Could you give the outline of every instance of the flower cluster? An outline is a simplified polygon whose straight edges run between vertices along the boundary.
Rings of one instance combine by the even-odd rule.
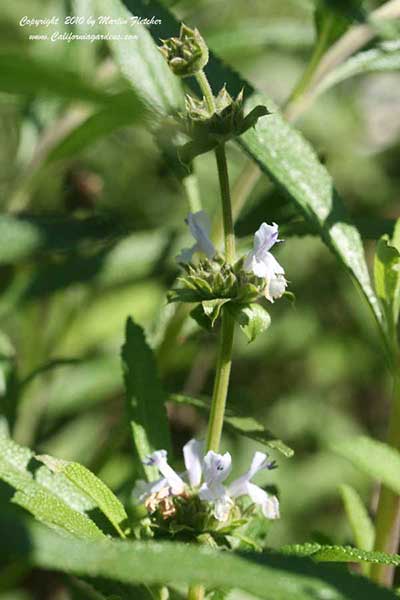
[[[272,303],[284,294],[287,284],[284,269],[269,250],[278,242],[278,226],[274,223],[270,225],[263,223],[255,234],[253,248],[246,257],[240,259],[233,265],[227,264],[222,256],[218,254],[209,237],[210,223],[206,214],[201,211],[196,213],[190,213],[186,222],[196,242],[193,246],[182,250],[177,259],[184,271],[183,275],[178,278],[179,287],[173,288],[168,294],[168,301],[173,302],[179,301],[199,304],[190,314],[205,328],[213,327],[220,314],[222,307],[233,310],[233,315],[240,325],[246,324],[253,313],[258,324],[262,307],[257,304],[257,311],[253,310],[255,301],[264,297]],[[201,256],[194,262],[194,256],[197,252]]]
[[[197,29],[191,29],[182,23],[180,31],[179,37],[172,37],[165,40],[160,40],[164,43],[159,49],[167,61],[169,66],[175,75],[182,77],[186,77],[191,76],[202,70],[207,63],[209,55],[207,45]]]
[[[261,452],[255,452],[249,468],[243,475],[226,486],[225,482],[231,472],[232,462],[230,453],[219,454],[212,451],[203,454],[203,443],[193,439],[183,447],[183,454],[186,471],[181,475],[175,472],[168,463],[166,450],[159,450],[147,457],[145,464],[157,467],[162,477],[156,481],[148,483],[141,481],[137,482],[134,492],[134,498],[138,501],[144,503],[150,515],[156,520],[173,522],[182,506],[196,507],[195,512],[208,511],[216,522],[215,529],[234,524],[243,525],[244,521],[240,517],[244,515],[237,502],[238,498],[249,497],[252,504],[260,507],[265,518],[270,519],[279,519],[279,503],[277,497],[269,494],[250,480],[261,470],[271,470],[277,467],[275,461],[269,461],[268,456]],[[195,514],[192,514],[192,522],[200,523]],[[208,518],[208,528],[211,523]],[[190,523],[185,523],[187,529]]]
[[[205,98],[198,100],[190,96],[186,96],[186,114],[181,118],[184,133],[191,139],[178,150],[181,161],[185,164],[189,164],[196,156],[212,150],[218,145],[241,135],[251,128],[255,126],[259,118],[270,113],[265,106],[259,105],[255,107],[245,116],[243,90],[240,91],[236,98],[232,98],[224,86],[215,98],[215,111],[210,115]]]

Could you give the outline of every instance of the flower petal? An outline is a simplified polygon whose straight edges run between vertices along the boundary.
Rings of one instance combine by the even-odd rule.
[[[192,487],[196,487],[200,485],[202,473],[202,464],[204,444],[198,440],[192,439],[183,447],[184,460],[190,484]]]
[[[183,492],[185,486],[183,481],[179,475],[171,468],[167,461],[167,450],[158,450],[149,455],[144,462],[147,466],[156,466],[160,472],[164,477],[171,488],[172,494],[177,495]]]
[[[283,275],[279,274],[278,276],[273,278],[268,281],[266,286],[264,292],[265,297],[272,303],[283,295],[287,286],[287,281]]]
[[[261,506],[264,516],[269,519],[278,519],[280,515],[279,510],[279,502],[276,496],[270,495],[264,490],[255,484],[249,483],[248,486],[248,494],[254,503]]]
[[[278,225],[274,222],[271,226],[264,222],[261,225],[255,234],[254,239],[254,250],[257,255],[262,255],[269,251],[276,242],[282,241],[278,239]]]
[[[210,501],[215,501],[226,496],[226,489],[222,484],[217,482],[211,485],[206,484],[208,483],[203,483],[199,491],[199,496],[201,500]]]
[[[204,253],[209,259],[216,255],[216,250],[209,237],[210,227],[210,221],[207,214],[203,211],[199,211],[195,213],[189,213],[186,221],[193,236],[197,242],[196,249]]]
[[[209,450],[204,458],[204,464],[203,471],[205,482],[209,485],[224,481],[228,476],[231,470],[232,464],[231,466],[232,460],[229,451],[222,455]]]

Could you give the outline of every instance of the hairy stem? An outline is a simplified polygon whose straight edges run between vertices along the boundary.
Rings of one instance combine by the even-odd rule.
[[[375,527],[376,533],[374,550],[390,553],[397,553],[400,535],[400,499],[399,495],[382,485],[380,494],[376,518],[376,523]],[[387,443],[398,450],[400,450],[400,373],[396,373],[394,379],[394,387],[392,403],[392,413],[390,417]],[[371,578],[378,583],[388,586],[391,586],[393,582],[395,567],[385,565],[371,564]]]
[[[208,80],[203,70],[196,74],[196,79],[200,87],[206,102],[208,110],[211,116],[216,110],[215,99],[210,85]]]
[[[215,151],[220,185],[222,208],[222,218],[224,230],[225,254],[226,261],[231,264],[235,261],[235,243],[231,200],[225,148],[225,144],[220,144]]]
[[[189,587],[188,593],[187,600],[203,600],[205,596],[205,591],[204,586],[200,585],[193,585]]]
[[[232,350],[234,334],[234,321],[231,315],[227,311],[222,310],[222,323],[220,335],[220,343],[215,376],[211,410],[207,438],[206,449],[218,452],[219,448],[223,425],[227,394],[229,385],[232,357]]]

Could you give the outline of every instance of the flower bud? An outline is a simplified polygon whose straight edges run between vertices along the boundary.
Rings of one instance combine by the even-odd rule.
[[[159,49],[167,61],[169,66],[175,75],[182,77],[186,77],[193,76],[204,68],[208,61],[209,55],[207,45],[197,29],[191,29],[182,23],[179,36],[161,40],[163,44]]]

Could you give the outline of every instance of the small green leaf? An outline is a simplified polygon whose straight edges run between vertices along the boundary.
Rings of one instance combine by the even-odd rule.
[[[146,341],[143,329],[129,317],[126,323],[125,343],[122,348],[122,359],[128,411],[134,444],[138,455],[142,462],[148,454],[159,449],[170,450],[170,439],[167,416],[165,405],[166,396],[158,376],[155,359],[152,351]],[[144,474],[151,480],[156,478],[158,473],[156,467],[143,466]]]
[[[205,314],[209,319],[211,323],[211,327],[215,327],[214,326],[221,313],[221,310],[224,304],[228,303],[230,299],[228,298],[223,298],[221,299],[206,300],[201,303]]]
[[[89,470],[81,464],[57,459],[47,455],[43,455],[35,457],[42,462],[52,471],[56,473],[63,473],[76,487],[80,489],[92,499],[96,505],[111,522],[121,537],[125,537],[124,530],[128,516],[123,506],[119,500],[109,488],[97,477]]]
[[[233,303],[230,303],[227,308],[246,336],[250,343],[260,334],[266,330],[270,326],[271,320],[269,313],[259,304],[254,303],[246,305],[241,305]]]
[[[293,456],[294,451],[283,442],[275,436],[253,417],[246,417],[235,414],[229,407],[225,412],[224,423],[226,429],[254,440],[274,450],[277,450],[287,457]],[[180,404],[188,404],[197,408],[202,411],[210,412],[210,404],[206,400],[199,398],[195,398],[184,395],[173,394],[169,398],[170,401]]]
[[[383,443],[364,436],[353,438],[338,443],[333,446],[334,451],[348,460],[372,479],[381,482],[397,494],[400,494],[400,453],[395,449]]]
[[[376,292],[381,303],[386,320],[388,329],[392,336],[394,336],[399,315],[400,303],[400,252],[390,242],[389,238],[386,234],[377,243],[374,266],[374,275]]]

